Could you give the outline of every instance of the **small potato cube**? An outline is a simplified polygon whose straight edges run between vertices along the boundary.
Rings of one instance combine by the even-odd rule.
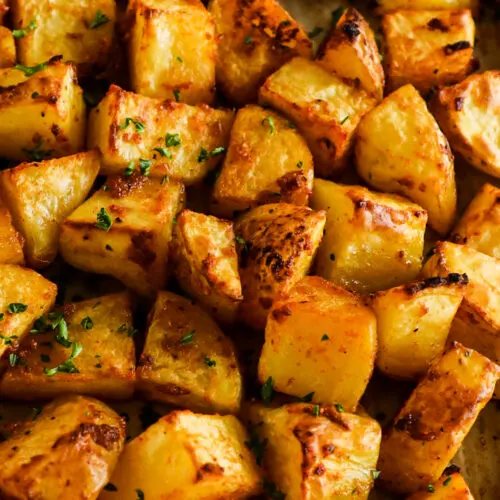
[[[433,362],[427,374],[418,385],[396,417],[393,424],[383,438],[378,466],[381,471],[381,481],[384,487],[398,493],[412,493],[438,480],[461,445],[463,440],[474,423],[479,413],[490,399],[497,380],[500,376],[500,367],[482,355],[466,348],[457,342],[453,342],[447,351]]]
[[[376,319],[372,311],[364,305],[360,297],[332,284],[320,277],[312,276],[304,278],[288,291],[275,299],[267,321],[264,344],[259,363],[259,379],[262,384],[271,377],[277,391],[298,397],[314,392],[312,401],[327,404],[340,404],[348,411],[355,411],[372,373],[377,349],[377,338]],[[362,357],[363,364],[358,363]]]
[[[233,111],[212,109],[205,105],[197,107],[171,101],[163,101],[141,96],[112,85],[105,97],[90,115],[88,143],[89,148],[97,147],[101,150],[102,174],[121,174],[131,161],[136,163],[142,160],[151,161],[150,176],[162,178],[167,175],[188,185],[201,181],[208,172],[216,167],[229,141],[229,135],[233,119]]]
[[[60,250],[63,257],[70,264],[85,271],[114,276],[128,287],[142,295],[151,296],[166,283],[167,275],[167,263],[174,219],[184,200],[184,187],[176,182],[165,182],[135,173],[130,176],[117,176],[108,178],[107,184],[73,212],[62,224],[60,230]]]
[[[5,206],[0,197],[0,264],[24,264],[23,248],[25,241],[23,237],[14,227],[12,223],[12,218],[10,213]]]
[[[328,71],[342,78],[347,79],[359,84],[365,90],[379,101],[383,98],[385,79],[384,72],[381,62],[381,56],[376,43],[374,32],[360,13],[352,7],[348,7],[344,12],[335,26],[333,26],[323,41],[316,56],[316,62]]]
[[[16,63],[16,51],[15,40],[13,35],[11,31],[6,27],[0,26],[0,68],[8,68],[14,66]]]
[[[165,498],[189,500],[243,499],[257,495],[261,490],[261,473],[250,451],[245,444],[248,438],[245,428],[234,416],[202,415],[186,410],[169,413],[151,426],[143,433],[127,444],[111,479],[111,483],[116,487],[117,492],[105,491],[101,492],[100,500],[122,500],[138,500],[138,491],[142,491],[144,500]]]
[[[318,252],[316,267],[317,274],[344,288],[362,293],[367,293],[385,289],[402,284],[415,279],[420,269],[421,265],[427,214],[422,208],[398,196],[372,192],[363,187],[342,185],[316,178],[311,205],[314,209],[322,209],[327,211],[326,231]]]
[[[83,394],[110,399],[126,399],[134,393],[135,371],[135,351],[133,337],[129,334],[133,331],[132,324],[131,300],[127,293],[122,293],[65,305],[64,312],[59,313],[67,323],[69,345],[60,344],[61,328],[38,327],[36,336],[31,336],[21,347],[21,358],[24,362],[10,367],[0,383],[0,394],[7,398],[19,400],[50,399],[63,394]],[[71,357],[74,342],[82,347],[81,352],[72,360],[77,372],[65,371],[65,366]]]
[[[280,202],[307,205],[312,191],[313,173],[313,159],[305,141],[297,131],[290,127],[290,122],[272,111],[250,104],[238,112],[232,129],[228,151],[213,191],[212,209],[215,214],[225,217],[232,217],[235,211],[242,211],[262,204]]]
[[[5,264],[0,266],[0,358],[8,349],[17,347],[21,340],[30,330],[36,319],[50,310],[54,305],[57,293],[57,286],[32,270],[14,265]],[[17,354],[11,354],[10,364],[16,364],[19,358]]]
[[[139,94],[152,97],[172,99],[190,104],[212,103],[215,90],[215,56],[216,46],[214,22],[200,0],[133,0],[128,3],[129,31],[128,48],[132,89]]]
[[[342,171],[347,166],[356,130],[361,118],[376,104],[376,100],[363,90],[350,85],[313,62],[303,58],[295,58],[283,66],[266,80],[260,91],[259,103],[274,107],[295,123],[306,140],[314,158],[316,175],[323,177],[330,177]]]
[[[392,93],[360,122],[355,150],[358,174],[370,185],[379,190],[401,194],[407,197],[427,210],[431,227],[441,234],[448,234],[454,222],[456,211],[456,190],[453,158],[447,141],[434,119],[427,109],[426,103],[412,85],[407,85]]]
[[[474,500],[474,499],[463,477],[460,473],[456,472],[449,474],[445,472],[442,477],[437,482],[432,485],[432,488],[427,487],[424,491],[419,491],[409,496],[406,500]]]
[[[216,70],[217,84],[228,99],[236,104],[241,105],[256,101],[259,88],[268,76],[295,56],[310,58],[312,54],[312,44],[303,28],[290,16],[276,0],[257,0],[250,2],[246,0],[211,0],[209,8],[214,20],[218,38],[216,62]]]
[[[432,359],[443,352],[453,319],[462,301],[468,281],[467,276],[454,273],[444,277],[434,277],[376,293],[371,304],[377,318],[377,329],[379,345],[377,360],[377,367],[385,374],[398,379],[418,379],[425,374]]]
[[[125,424],[122,418],[106,405],[94,399],[80,396],[70,396],[60,398],[45,406],[40,415],[15,426],[13,431],[6,440],[0,443],[0,494],[1,498],[59,500],[96,500],[102,489],[108,482],[125,442]]]
[[[326,217],[324,210],[313,211],[309,208],[283,203],[260,206],[249,211],[238,220],[235,226],[240,260],[240,274],[244,299],[240,312],[243,320],[250,326],[256,329],[265,329],[266,319],[274,299],[279,292],[285,291],[307,275],[323,235]]]
[[[427,11],[463,9],[471,9],[476,14],[479,9],[479,0],[377,0],[376,3],[377,7],[376,12],[380,14],[396,11],[401,9],[412,10],[425,10]]]
[[[150,316],[150,322],[145,345],[140,360],[137,374],[139,387],[150,399],[196,410],[213,413],[235,413],[239,411],[242,394],[242,381],[234,347],[231,340],[223,334],[217,325],[208,314],[187,299],[169,292],[160,291]]]
[[[36,268],[44,267],[52,262],[57,255],[59,238],[59,224],[85,200],[99,171],[100,164],[98,151],[92,151],[62,158],[44,161],[40,163],[24,163],[14,168],[2,171],[0,175],[0,193],[12,213],[15,224],[22,232],[26,240],[25,251],[29,265]]]

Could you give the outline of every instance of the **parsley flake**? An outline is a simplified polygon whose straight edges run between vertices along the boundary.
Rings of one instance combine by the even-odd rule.
[[[50,156],[52,154],[52,150],[45,150],[41,149],[43,141],[40,137],[33,149],[22,148],[22,150],[28,157],[31,161],[35,162],[39,162]]]
[[[130,161],[125,169],[124,168],[123,176],[127,177],[132,175],[135,169],[135,165],[133,161]]]
[[[26,75],[24,76],[29,77],[37,73],[38,72],[47,68],[47,62],[43,62],[39,64],[31,67],[22,65],[23,64],[16,64],[13,68],[21,71]]]
[[[90,330],[93,328],[94,324],[92,318],[88,316],[87,316],[83,318],[81,322],[81,326],[86,330]]]
[[[95,29],[101,26],[102,25],[107,24],[110,20],[102,11],[100,8],[96,13],[94,18],[90,25],[90,29]]]
[[[320,416],[320,405],[316,405],[313,407],[312,414],[312,415],[316,417]]]
[[[325,341],[330,339],[328,335],[326,334],[325,334],[321,337],[321,341]]]
[[[379,470],[371,470],[371,473],[374,480],[378,479],[381,474],[381,471]]]
[[[340,413],[344,412],[344,410],[343,405],[339,403],[336,403],[332,406],[334,406],[336,410]]]
[[[225,152],[225,148],[221,146],[215,148],[211,151],[209,151],[203,147],[201,147],[201,149],[197,159],[199,163],[207,161],[209,158]]]
[[[447,486],[452,480],[452,478],[453,477],[449,476],[443,481],[443,486]]]
[[[340,125],[342,125],[349,119],[349,115],[347,115],[340,121]]]
[[[127,117],[124,122],[119,126],[122,130],[126,129],[130,124],[133,124],[137,133],[141,134],[145,132],[145,127],[144,123],[141,122],[130,117]]]
[[[12,30],[12,35],[13,33],[14,38],[21,38],[25,37],[28,33],[36,29],[37,27],[36,21],[34,18],[29,24],[27,28],[16,29]]]
[[[435,491],[435,489],[433,485],[432,484],[428,484],[426,490],[428,491],[426,492],[434,493]]]
[[[194,337],[195,331],[196,330],[192,330],[182,338],[181,341],[182,344],[187,344],[192,342]]]
[[[139,159],[139,167],[142,175],[147,176],[149,176],[151,168],[152,163],[151,160],[143,159]]]
[[[274,135],[275,127],[273,117],[269,116],[265,118],[261,122],[263,126],[265,122],[268,122],[270,129],[271,136],[273,133]]]
[[[175,133],[176,134],[167,133],[165,137],[165,143],[166,147],[173,147],[178,146],[182,143],[181,142],[179,134]]]
[[[268,378],[262,386],[261,389],[261,397],[263,401],[267,404],[268,404],[272,401],[274,393],[274,381],[272,377],[268,377]]]
[[[176,102],[179,102],[180,98],[180,90],[178,89],[176,89],[172,91]]]
[[[7,307],[7,311],[12,314],[16,314],[25,312],[27,310],[28,306],[28,305],[21,303],[9,303]]]
[[[204,358],[205,364],[209,367],[215,367],[216,365],[216,361],[212,359],[207,356],[205,356],[205,360]]]
[[[137,500],[144,500],[145,498],[144,492],[140,489],[136,489],[137,496]]]
[[[48,376],[53,376],[57,373],[80,373],[78,369],[74,364],[74,359],[80,354],[83,349],[82,345],[75,342],[71,342],[72,347],[72,351],[68,360],[56,367],[48,369],[49,368],[44,368],[44,373]]]
[[[303,161],[299,161],[296,166],[297,166],[297,168],[301,169],[303,166]]]
[[[25,365],[25,361],[16,354],[15,353],[11,353],[9,356],[9,363],[11,367],[20,366],[21,366]]]
[[[247,36],[244,40],[244,44],[247,45],[248,45],[252,44],[253,40],[252,42],[252,38],[251,36]]]
[[[112,221],[110,216],[106,209],[105,208],[101,208],[101,209],[97,215],[97,218],[96,227],[107,232],[109,231],[112,225]]]
[[[160,185],[162,185],[166,182],[168,181],[168,175],[164,175],[161,180],[160,183]]]

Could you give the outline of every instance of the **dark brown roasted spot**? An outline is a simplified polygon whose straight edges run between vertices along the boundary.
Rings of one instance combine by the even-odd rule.
[[[441,20],[437,18],[434,18],[429,21],[427,25],[430,30],[437,30],[443,32],[447,32],[450,30],[449,29]]]
[[[360,30],[358,25],[351,21],[347,21],[349,22],[344,23],[342,27],[342,31],[348,38],[351,42],[355,40],[360,34]]]
[[[69,443],[76,443],[80,438],[88,436],[98,445],[108,450],[111,450],[116,442],[120,440],[120,428],[106,424],[99,425],[90,423],[81,423],[76,430],[68,434],[62,436],[56,441],[52,447],[54,449],[61,445]]]
[[[397,430],[406,432],[410,435],[412,439],[420,441],[431,441],[436,439],[436,435],[434,431],[427,432],[423,427],[420,420],[421,416],[420,412],[411,412],[404,415],[395,423],[395,427]]]
[[[456,97],[454,101],[456,111],[461,111],[463,108],[464,102],[464,98],[462,97]]]
[[[217,464],[209,463],[205,463],[205,464],[201,466],[199,470],[197,472],[197,481],[201,481],[204,477],[217,475],[222,476],[224,473],[224,468]]]
[[[470,42],[466,41],[460,41],[455,43],[446,45],[444,48],[444,51],[446,55],[450,55],[458,51],[467,49],[471,47],[471,46]]]

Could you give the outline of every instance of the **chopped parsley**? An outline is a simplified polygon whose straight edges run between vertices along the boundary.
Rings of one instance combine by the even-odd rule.
[[[25,37],[28,33],[36,29],[37,27],[36,21],[34,18],[29,24],[27,28],[18,29],[14,29],[12,32],[14,38],[21,38]]]
[[[130,117],[127,117],[124,122],[119,126],[122,130],[126,129],[130,124],[133,124],[137,133],[141,134],[145,132],[145,127],[144,123],[141,122]]]
[[[94,324],[92,318],[88,316],[87,316],[83,318],[81,322],[81,326],[86,330],[90,330],[93,328]]]
[[[7,311],[12,314],[16,314],[25,312],[27,310],[28,306],[28,305],[21,303],[9,303],[7,307]]]
[[[4,320],[5,314],[4,313],[0,313],[0,321]]]
[[[166,147],[173,147],[178,146],[182,143],[181,142],[179,134],[175,133],[176,134],[167,133],[165,137],[165,143]]]
[[[323,32],[324,31],[323,28],[319,27],[315,27],[313,30],[308,33],[308,37],[311,38],[313,38],[317,36]]]
[[[182,338],[181,341],[182,344],[187,344],[192,342],[195,334],[195,330],[192,330]]]
[[[266,123],[264,122],[268,122],[270,129],[270,133],[273,134],[274,134],[275,128],[273,117],[269,116],[265,118],[261,122],[263,126]]]
[[[109,231],[112,225],[112,221],[110,216],[106,209],[105,208],[101,208],[101,209],[97,215],[97,218],[96,227],[107,232]]]
[[[152,164],[151,160],[143,159],[139,159],[139,167],[142,175],[147,176],[149,176],[151,168],[151,164]]]
[[[428,484],[426,490],[428,491],[426,492],[434,493],[435,491],[435,489],[433,485],[432,484]]]
[[[132,327],[133,326],[129,327],[125,323],[121,325],[120,326],[117,331],[121,333],[126,332],[128,337],[132,337],[136,334],[138,330]]]
[[[339,403],[335,403],[334,406],[336,410],[340,413],[344,412],[344,410],[343,405]]]
[[[33,410],[33,414],[32,421],[35,421],[39,417],[42,412],[42,408],[38,407],[35,407],[31,410]]]
[[[156,147],[158,148],[154,148],[153,150],[159,153],[161,157],[166,157],[170,159],[172,158],[172,155],[170,151],[165,147]]]
[[[312,415],[316,417],[320,416],[320,405],[316,405],[313,407],[312,414]]]
[[[137,496],[137,500],[145,500],[145,496],[143,491],[140,489],[136,489]]]
[[[225,148],[221,146],[215,148],[211,151],[209,151],[203,147],[201,149],[197,159],[199,163],[207,161],[209,158],[225,152]]]
[[[299,161],[296,166],[297,166],[297,168],[301,169],[303,166],[303,161]]]
[[[265,449],[267,445],[268,439],[260,440],[259,436],[255,429],[256,428],[250,428],[250,439],[244,442],[247,448],[252,452],[255,457],[257,465],[261,466],[263,460]]]
[[[20,366],[21,366],[25,365],[25,361],[16,354],[15,353],[11,353],[9,356],[9,363],[11,367]]]
[[[160,185],[162,185],[166,182],[168,181],[168,175],[164,175],[161,180],[160,183]]]
[[[321,341],[325,341],[330,339],[328,335],[326,334],[325,334],[321,337]]]
[[[1,334],[0,335],[0,339],[4,345],[13,345],[13,340],[19,339],[17,335],[13,335],[8,337]]]
[[[39,64],[31,67],[22,65],[23,64],[16,64],[13,68],[22,71],[26,77],[30,77],[38,72],[47,68],[47,62],[43,62]]]
[[[101,26],[102,25],[107,24],[110,20],[102,11],[100,8],[96,13],[94,18],[90,25],[90,29],[95,29]]]
[[[449,476],[443,481],[443,486],[447,486],[452,480],[452,478],[453,477]]]
[[[123,176],[127,177],[132,175],[135,169],[135,165],[133,161],[130,161],[125,169],[124,168]]]
[[[44,373],[48,376],[53,376],[57,373],[79,373],[79,371],[74,364],[74,360],[81,352],[83,348],[82,345],[72,341],[72,351],[68,360],[56,367],[48,369],[49,368],[44,368]]]
[[[41,149],[42,144],[44,139],[39,138],[34,148],[33,149],[23,148],[22,147],[22,151],[27,155],[30,160],[35,162],[39,162],[50,156],[52,154],[52,150],[45,150]]]
[[[371,470],[371,473],[374,480],[378,479],[381,474],[381,471],[379,470]]]
[[[182,63],[183,61],[181,57],[177,56],[176,58],[178,62]]]
[[[267,404],[268,404],[272,401],[274,394],[274,381],[272,377],[269,377],[262,386],[261,389],[261,397],[263,401]]]
[[[347,115],[341,120],[340,125],[342,125],[349,119],[349,115]]]
[[[252,38],[250,35],[248,36],[244,39],[244,43],[245,45],[249,45],[252,44],[253,40],[252,42]]]
[[[176,89],[172,91],[174,96],[174,98],[176,102],[179,102],[180,98],[180,90],[178,89]]]
[[[31,95],[31,98],[36,99],[38,97],[39,97],[40,94],[39,93],[35,91],[35,93],[34,91]]]
[[[209,367],[214,367],[216,366],[216,362],[215,360],[210,358],[207,356],[205,356],[205,360],[204,358],[205,364]]]

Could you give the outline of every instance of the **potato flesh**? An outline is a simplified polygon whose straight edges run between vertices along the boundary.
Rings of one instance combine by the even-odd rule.
[[[471,492],[463,477],[460,473],[453,473],[449,475],[445,472],[441,478],[433,485],[433,491],[419,491],[407,497],[407,500],[474,500]]]
[[[11,215],[2,201],[0,196],[0,264],[24,264],[23,246],[25,241],[22,235],[14,228]]]
[[[16,63],[16,51],[15,40],[11,31],[7,28],[3,26],[0,26],[0,68],[8,68],[14,66]]]

